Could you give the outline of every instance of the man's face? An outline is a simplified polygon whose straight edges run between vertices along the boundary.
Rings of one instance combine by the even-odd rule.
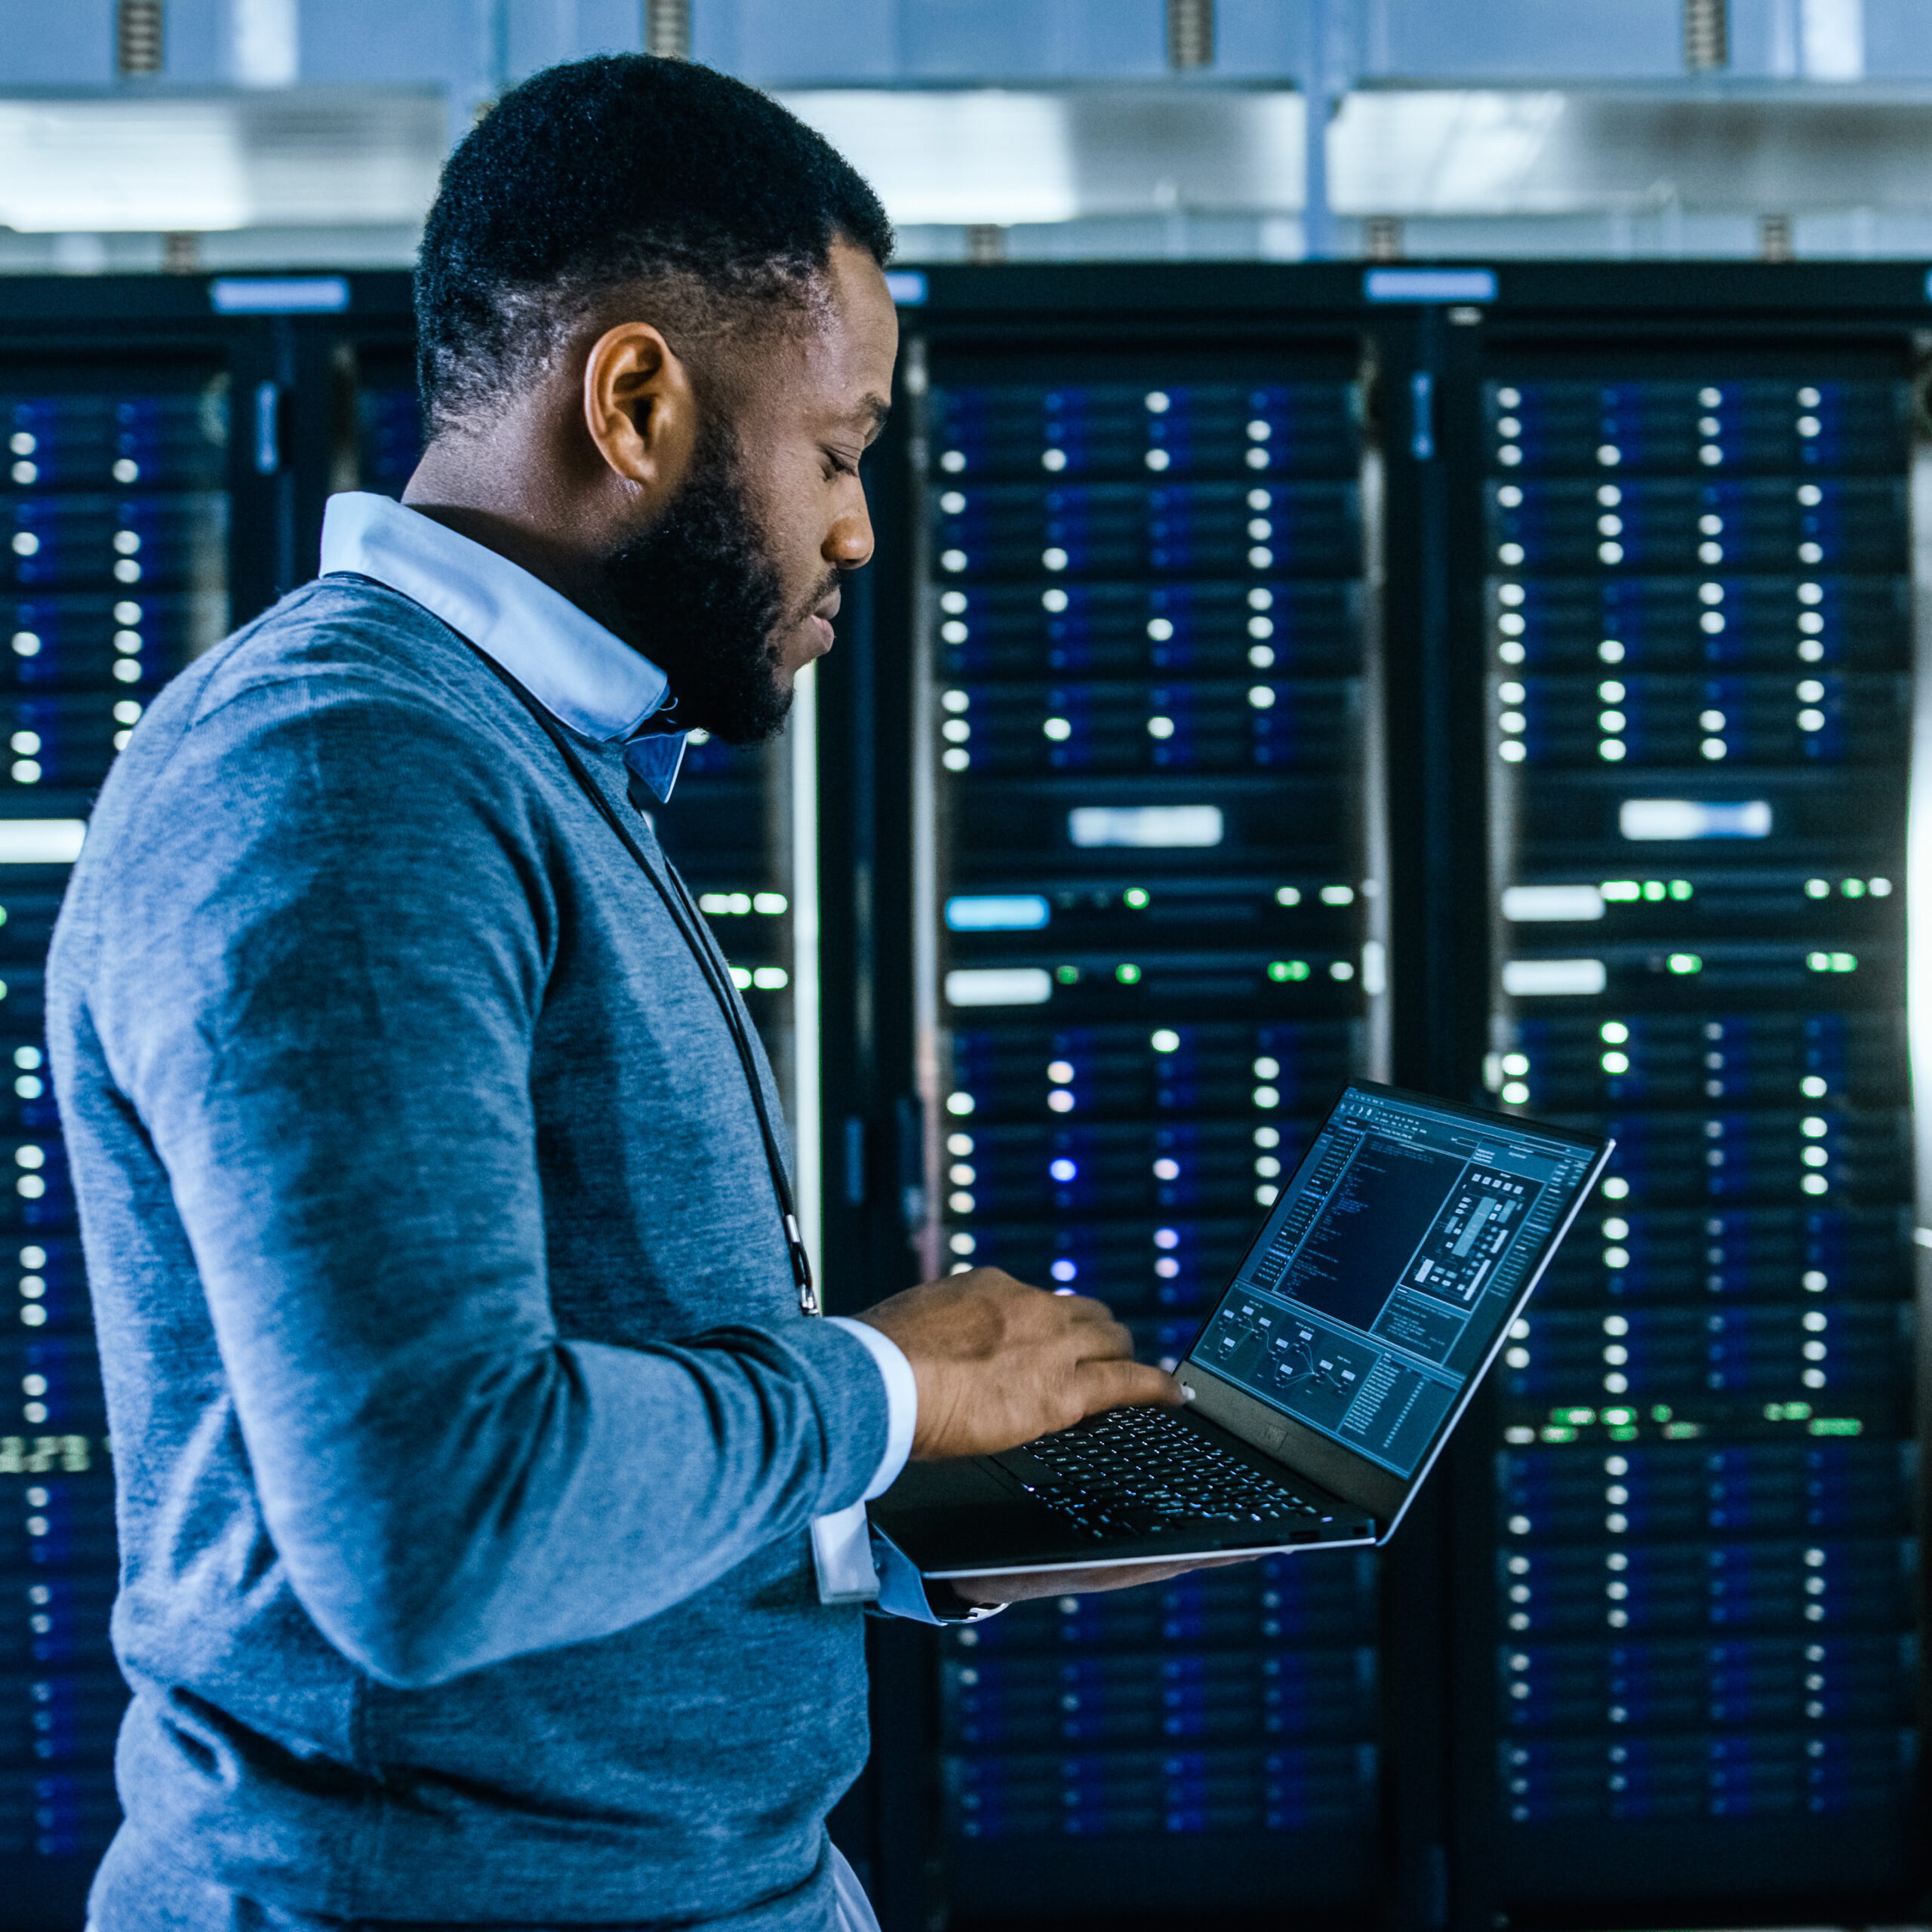
[[[767,739],[783,726],[798,670],[830,649],[842,575],[869,561],[874,541],[858,468],[861,454],[880,431],[888,403],[897,339],[897,318],[880,269],[865,251],[838,242],[811,314],[748,352],[731,418],[706,421],[677,495],[657,522],[605,556],[605,574],[627,637],[668,673],[681,726],[701,726],[734,744]]]

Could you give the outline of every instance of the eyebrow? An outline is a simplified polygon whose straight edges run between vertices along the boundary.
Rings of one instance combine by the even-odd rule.
[[[870,417],[870,434],[875,436],[881,430],[890,414],[891,405],[889,401],[875,395],[869,395],[863,398],[854,411],[854,414],[866,414]]]

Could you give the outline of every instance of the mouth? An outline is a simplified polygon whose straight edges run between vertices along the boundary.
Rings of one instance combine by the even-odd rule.
[[[842,591],[835,586],[829,595],[813,607],[804,626],[814,646],[813,656],[822,656],[832,649],[834,641],[833,621],[841,606]]]

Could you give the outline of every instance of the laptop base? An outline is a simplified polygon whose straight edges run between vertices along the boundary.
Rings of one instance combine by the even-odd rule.
[[[1374,1543],[1377,1530],[1374,1518],[1294,1477],[1300,1493],[1333,1519],[1322,1523],[1300,1513],[1240,1524],[1183,1519],[1152,1533],[1106,1521],[1097,1508],[1084,1524],[1038,1500],[1033,1491],[1051,1481],[1052,1472],[1023,1449],[1004,1456],[909,1464],[889,1491],[867,1506],[872,1526],[893,1543],[924,1576],[937,1580],[1011,1572],[1081,1571]],[[1274,1481],[1289,1474],[1208,1419],[1182,1411],[1173,1418]]]

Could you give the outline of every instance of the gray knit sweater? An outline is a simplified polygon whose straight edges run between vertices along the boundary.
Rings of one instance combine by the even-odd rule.
[[[799,1315],[752,1106],[722,1016],[654,894],[518,701],[441,623],[395,592],[337,577],[302,589],[177,679],[144,718],[103,790],[53,945],[49,1035],[94,1296],[115,1457],[123,1572],[112,1635],[134,1694],[118,1758],[127,1821],[96,1890],[101,1932],[143,1923],[139,1899],[206,1881],[298,1915],[503,1926],[688,1924],[817,1929],[829,1914],[823,1818],[866,1750],[860,1612],[817,1602],[805,1525],[860,1496],[886,1445],[881,1375],[851,1336]],[[660,863],[616,750],[581,741],[582,756]]]

